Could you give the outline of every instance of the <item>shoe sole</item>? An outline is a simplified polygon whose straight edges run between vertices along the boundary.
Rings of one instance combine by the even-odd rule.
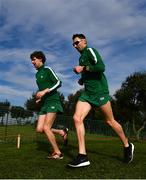
[[[134,153],[134,145],[131,143],[130,143],[132,147],[132,157],[130,161],[128,163],[132,162]]]
[[[63,159],[63,155],[60,156],[56,154],[56,159],[54,154],[54,156],[50,156],[52,155],[45,157],[48,159],[52,159],[59,160]]]
[[[69,130],[68,128],[67,128],[63,129],[63,130],[67,135]]]
[[[56,158],[50,157],[46,157],[46,159],[51,159],[58,160],[62,160],[63,158],[64,157]]]
[[[90,162],[88,161],[86,162],[84,162],[77,165],[68,164],[69,167],[75,167],[73,168],[79,167],[83,167],[91,165],[90,164]]]

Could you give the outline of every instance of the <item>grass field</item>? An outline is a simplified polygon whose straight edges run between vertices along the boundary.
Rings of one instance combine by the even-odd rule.
[[[146,179],[146,142],[134,142],[135,146],[135,158],[131,164],[126,164],[122,162],[122,156],[123,151],[122,146],[120,142],[117,138],[100,137],[96,135],[86,134],[86,143],[88,152],[88,156],[90,160],[91,164],[89,167],[80,168],[72,169],[66,167],[67,163],[77,154],[77,142],[75,134],[70,132],[69,137],[69,143],[67,147],[62,147],[62,139],[59,137],[57,137],[58,142],[64,155],[64,160],[49,160],[45,158],[49,151],[51,151],[49,143],[45,141],[40,140],[36,142],[30,141],[22,141],[20,149],[16,149],[16,144],[13,142],[5,143],[0,141],[0,178],[3,179],[52,179]]]

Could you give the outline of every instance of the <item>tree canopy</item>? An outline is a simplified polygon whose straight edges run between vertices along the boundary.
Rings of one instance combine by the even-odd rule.
[[[145,127],[146,119],[146,72],[135,72],[135,73],[126,78],[126,79],[122,84],[121,88],[119,90],[118,89],[114,95],[116,103],[116,108],[114,105],[115,109],[116,113],[115,113],[121,121],[126,122],[131,122],[133,125],[133,130],[137,137],[138,138],[140,128],[142,131]]]

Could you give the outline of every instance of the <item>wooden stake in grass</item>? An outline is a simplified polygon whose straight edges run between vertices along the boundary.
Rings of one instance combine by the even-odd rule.
[[[20,134],[18,134],[17,139],[17,149],[21,148],[20,147],[21,138]]]

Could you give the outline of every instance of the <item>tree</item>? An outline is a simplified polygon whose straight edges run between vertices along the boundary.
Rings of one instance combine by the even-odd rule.
[[[72,116],[73,115],[75,111],[75,107],[79,97],[82,91],[82,89],[78,90],[75,94],[70,94],[68,97],[67,101],[64,102],[64,113],[67,115],[71,115]]]
[[[145,127],[146,123],[146,72],[137,72],[126,78],[126,79],[122,84],[121,89],[118,90],[114,95],[116,102],[116,114],[120,119],[122,121],[128,124],[131,123],[132,125],[133,131],[138,141],[140,137],[140,134]]]
[[[27,99],[27,102],[26,100],[25,105],[26,109],[34,112],[38,112],[40,109],[40,103],[36,104],[36,102],[35,93],[33,93],[31,98]]]
[[[34,116],[33,115],[32,111],[25,110],[23,107],[19,106],[12,106],[11,109],[11,116],[12,118],[16,118],[17,124],[21,124],[21,119],[24,118],[22,119],[26,118]]]
[[[4,125],[3,119],[6,113],[7,114],[9,112],[10,104],[11,103],[6,100],[5,102],[0,102],[0,113],[1,121],[1,125]]]

